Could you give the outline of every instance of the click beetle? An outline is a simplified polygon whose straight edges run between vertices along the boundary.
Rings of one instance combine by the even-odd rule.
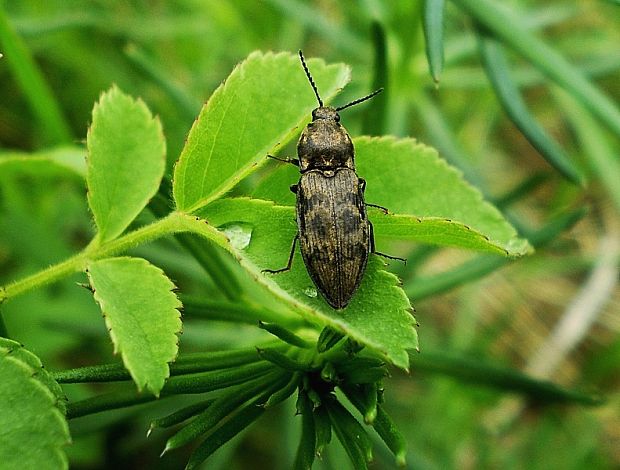
[[[303,131],[297,146],[298,159],[285,159],[269,157],[299,166],[301,176],[298,184],[290,186],[296,196],[296,208],[298,231],[294,237],[287,265],[277,270],[264,269],[269,273],[278,273],[290,270],[297,242],[300,242],[301,254],[310,277],[329,305],[336,309],[344,309],[361,283],[367,264],[369,253],[374,253],[388,258],[404,260],[375,251],[373,227],[367,216],[366,206],[376,207],[387,213],[387,209],[364,201],[365,180],[357,176],[354,159],[354,147],[348,132],[340,123],[339,111],[372,98],[384,89],[379,89],[368,95],[336,108],[324,105],[301,51],[299,53],[301,63],[319,104],[312,112],[312,120]]]

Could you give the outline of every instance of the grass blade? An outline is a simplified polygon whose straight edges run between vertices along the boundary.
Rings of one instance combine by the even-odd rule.
[[[456,5],[468,13],[500,40],[520,54],[534,65],[537,69],[566,90],[594,115],[607,125],[616,135],[620,136],[620,110],[612,100],[604,94],[583,75],[580,70],[573,66],[560,54],[554,49],[528,31],[522,20],[515,13],[508,10],[499,3],[489,0],[452,0]]]
[[[0,44],[3,50],[4,57],[16,80],[24,94],[33,113],[36,117],[41,127],[41,132],[44,136],[45,144],[54,144],[67,143],[72,140],[71,132],[68,124],[57,101],[25,44],[13,28],[2,6],[0,6]]]
[[[445,3],[444,0],[424,0],[423,5],[423,13],[422,17],[423,23],[423,29],[425,37],[425,46],[427,59],[431,75],[436,84],[438,83],[443,67],[444,60],[443,29],[443,19]]]
[[[553,167],[569,180],[577,184],[582,184],[584,178],[562,149],[546,132],[528,110],[510,73],[508,63],[501,44],[496,40],[481,34],[479,41],[479,48],[486,73],[499,100],[508,116],[528,140]]]

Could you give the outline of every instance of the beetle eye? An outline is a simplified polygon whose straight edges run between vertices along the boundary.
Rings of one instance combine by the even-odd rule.
[[[335,117],[335,121],[338,122],[340,121],[340,117],[339,114],[336,113]]]

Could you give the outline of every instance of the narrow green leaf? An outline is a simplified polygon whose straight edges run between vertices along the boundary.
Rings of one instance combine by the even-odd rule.
[[[165,157],[166,147],[159,119],[153,117],[144,103],[124,94],[115,86],[103,94],[93,110],[92,123],[87,136],[88,158],[87,184],[88,188],[88,201],[98,229],[98,241],[102,243],[115,238],[122,233],[156,193],[165,169]]]
[[[293,371],[308,371],[312,370],[310,363],[301,362],[273,348],[256,348],[260,357],[274,364],[283,369]]]
[[[620,110],[615,103],[595,86],[575,67],[570,64],[561,54],[541,40],[528,30],[522,19],[513,11],[507,8],[505,4],[487,0],[451,0],[455,4],[471,15],[495,36],[531,62],[540,71],[566,90],[594,115],[607,125],[616,135],[620,137]]]
[[[45,469],[61,469],[68,468],[68,461],[63,449],[70,441],[68,425],[60,409],[56,406],[57,398],[37,376],[40,372],[39,367],[32,368],[32,355],[23,351],[19,352],[11,344],[9,349],[3,340],[0,349],[0,460],[3,468],[12,469],[30,468]]]
[[[241,220],[252,227],[251,241],[247,247],[240,249],[230,246],[230,250],[244,267],[260,282],[315,324],[328,325],[378,352],[392,363],[402,368],[407,368],[406,349],[417,347],[417,336],[413,327],[414,321],[410,313],[410,303],[398,285],[398,279],[393,275],[382,270],[384,262],[376,257],[371,257],[365,276],[358,291],[347,308],[336,312],[316,292],[298,252],[297,252],[290,272],[274,275],[262,273],[262,269],[282,267],[286,262],[296,229],[293,207],[276,206],[267,201],[238,198],[218,200],[204,209],[204,217],[215,227]]]
[[[324,449],[331,441],[332,433],[332,426],[325,405],[315,408],[314,413],[316,436],[316,454],[320,458]]]
[[[602,400],[598,397],[560,387],[550,382],[533,378],[518,371],[487,363],[479,359],[443,352],[426,352],[411,354],[411,361],[416,369],[449,376],[459,380],[485,386],[526,395],[533,401],[548,404],[553,403],[574,402],[586,405],[598,405]]]
[[[367,469],[367,463],[372,460],[372,444],[368,435],[359,422],[332,396],[331,399],[325,400],[325,406],[329,416],[332,428],[334,429],[338,438],[348,455],[355,469]]]
[[[341,340],[344,338],[344,335],[340,332],[328,326],[324,327],[319,336],[317,343],[317,351],[320,353],[326,352],[337,344]]]
[[[160,428],[167,428],[179,424],[200,413],[213,404],[214,399],[209,399],[189,405],[163,417],[153,420],[150,425],[147,433],[147,437],[149,436],[153,429]]]
[[[389,99],[390,89],[385,87],[389,84],[388,69],[388,60],[387,56],[388,52],[385,28],[379,21],[373,21],[371,25],[371,34],[374,52],[373,77],[371,90],[377,90],[384,87],[384,91],[376,96],[366,105],[364,113],[363,129],[363,133],[367,135],[380,135],[384,133],[384,128],[386,123],[387,109],[387,104]]]
[[[418,277],[407,285],[407,293],[410,298],[418,300],[442,293],[458,286],[477,280],[507,264],[510,260],[493,256],[483,255],[467,261],[452,270],[429,277]],[[572,226],[588,212],[584,208],[559,216],[540,229],[530,234],[529,237],[534,247],[540,248],[555,239],[558,235]]]
[[[302,423],[302,430],[293,468],[296,470],[310,470],[315,459],[316,453],[316,439],[315,422],[313,414],[313,408],[312,404],[305,393],[300,392],[298,401],[297,410],[301,413]]]
[[[560,96],[562,105],[565,110],[585,154],[588,163],[592,171],[600,180],[615,205],[616,209],[620,214],[620,162],[617,151],[611,144],[607,136],[588,113],[568,97]]]
[[[170,367],[171,376],[231,368],[256,362],[260,360],[255,348],[245,348],[236,350],[214,351],[184,354],[178,357]],[[122,363],[111,363],[65,370],[52,373],[52,377],[60,383],[110,382],[115,381],[131,380],[131,376]]]
[[[272,364],[263,362],[221,370],[172,377],[167,382],[161,392],[163,396],[183,394],[199,394],[227,388],[265,374],[276,369]],[[67,404],[67,418],[75,418],[103,411],[126,407],[155,400],[155,396],[138,392],[134,389],[125,390],[96,396]]]
[[[378,403],[376,417],[373,423],[373,427],[395,456],[397,464],[402,467],[406,465],[407,443],[403,435],[396,427],[390,416],[387,414],[382,406]],[[346,385],[341,388],[352,404],[362,413],[364,413],[365,407],[364,400],[364,396],[361,390],[356,387],[347,387]]]
[[[58,102],[40,70],[34,60],[26,45],[14,30],[6,14],[4,7],[0,6],[0,45],[4,54],[0,56],[7,64],[24,94],[32,111],[39,123],[39,133],[43,135],[46,144],[55,144],[68,143],[72,140],[71,131]]]
[[[191,130],[179,160],[175,168],[173,192],[177,208],[182,211],[193,212],[225,193],[257,166],[267,161],[266,155],[292,137],[300,125],[310,117],[310,111],[318,105],[297,56],[286,53],[279,54],[254,52],[246,60],[236,67],[224,83],[216,90],[202,110]],[[342,64],[328,65],[319,60],[309,60],[308,64],[324,101],[328,100],[349,81],[349,69]]]
[[[287,343],[301,348],[309,348],[313,346],[313,344],[300,337],[293,333],[291,331],[276,324],[266,323],[259,320],[259,328],[263,329],[267,331]]]
[[[196,449],[192,454],[185,468],[189,470],[196,468],[218,449],[254,422],[264,413],[265,409],[259,406],[255,403],[250,403],[239,411],[211,434]]]
[[[274,382],[281,382],[282,375],[278,373],[274,373],[245,383],[228,390],[221,396],[214,401],[210,406],[200,413],[188,424],[182,428],[167,440],[165,448],[162,454],[183,446],[212,430],[218,423],[246,402],[260,395],[264,394],[264,390],[270,388]]]
[[[426,55],[431,75],[436,84],[438,82],[443,68],[444,56],[443,32],[444,0],[423,0],[423,13],[422,17],[423,23],[423,29],[425,37],[425,45]]]
[[[497,40],[482,35],[479,39],[479,48],[486,73],[501,104],[509,117],[528,140],[553,167],[569,180],[577,184],[583,184],[584,177],[577,168],[570,160],[562,148],[547,133],[528,110],[510,73],[508,63],[501,45]]]
[[[157,397],[170,373],[168,363],[175,359],[178,351],[178,334],[182,328],[179,310],[181,304],[172,291],[175,287],[162,271],[145,260],[137,258],[122,257],[93,261],[88,267],[88,273],[96,301],[100,304],[114,346],[115,354],[120,352],[124,364],[131,374],[139,390],[146,387]]]
[[[296,389],[298,388],[302,377],[302,373],[296,372],[291,375],[289,382],[283,387],[279,390],[273,393],[265,403],[263,406],[266,408],[274,406],[282,402],[291,396]]]
[[[272,380],[273,385],[262,392],[254,399],[246,403],[238,409],[235,413],[216,429],[208,435],[206,439],[196,448],[192,454],[185,469],[193,469],[201,463],[214,452],[262,415],[265,410],[263,404],[271,395],[282,387],[286,385],[289,377],[280,375],[280,379]]]
[[[406,462],[407,444],[406,440],[402,433],[398,430],[394,422],[381,405],[377,405],[377,415],[374,421],[373,426],[381,438],[392,452],[395,457],[397,465],[401,467],[405,466]]]

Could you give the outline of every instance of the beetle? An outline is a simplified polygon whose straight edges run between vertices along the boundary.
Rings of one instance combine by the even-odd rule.
[[[373,227],[367,216],[366,206],[376,207],[387,213],[387,208],[364,202],[365,180],[357,176],[354,158],[354,147],[348,132],[340,122],[339,111],[368,100],[381,92],[381,88],[368,95],[336,108],[324,104],[300,49],[299,54],[302,66],[320,105],[312,111],[312,120],[301,134],[297,147],[298,159],[269,157],[298,166],[300,170],[300,181],[289,189],[296,194],[296,214],[298,231],[293,240],[287,265],[283,268],[275,270],[266,269],[262,271],[274,274],[290,270],[298,240],[306,268],[314,284],[330,306],[336,309],[344,309],[361,283],[368,261],[369,252],[392,259],[406,260],[376,252],[374,244]]]

